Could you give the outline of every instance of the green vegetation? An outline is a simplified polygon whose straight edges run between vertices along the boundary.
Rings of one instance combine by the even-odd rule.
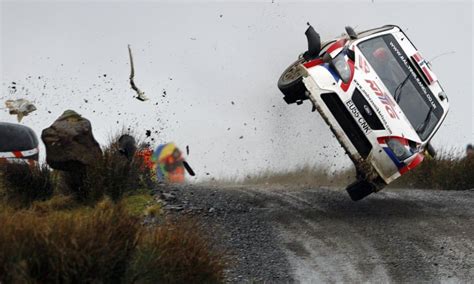
[[[57,210],[53,208],[39,212],[38,208],[15,210],[11,208],[3,208],[0,213],[0,283],[35,282],[46,283],[53,282],[91,282],[188,283],[222,283],[224,266],[223,256],[215,252],[196,224],[188,221],[163,224],[148,228],[141,226],[140,218],[129,213],[125,202],[114,203],[108,199],[97,203],[95,207],[77,206],[73,209]]]
[[[79,282],[110,283],[114,282],[131,283],[223,283],[224,256],[212,247],[205,233],[194,221],[180,219],[169,221],[164,217],[160,205],[155,203],[151,191],[153,184],[150,173],[135,158],[131,163],[116,154],[110,145],[104,152],[104,156],[81,177],[85,179],[77,183],[65,182],[68,178],[64,173],[50,170],[46,165],[32,167],[26,164],[0,163],[0,283],[75,283]],[[147,226],[142,225],[144,216],[158,218],[155,225]]]
[[[442,150],[435,159],[427,157],[419,166],[389,185],[391,187],[402,187],[426,189],[455,190],[464,190],[474,188],[474,156],[468,157],[463,156],[461,151],[455,150]],[[221,180],[214,182],[218,184],[275,185],[330,186],[337,186],[344,187],[352,182],[355,178],[355,169],[349,169],[338,171],[329,171],[320,166],[310,166],[306,165],[292,170],[279,172],[269,171],[258,173],[240,180],[238,179]]]
[[[313,186],[344,186],[351,182],[356,172],[352,169],[341,171],[330,171],[318,165],[315,166],[305,165],[292,170],[276,172],[271,170],[264,171],[253,175],[249,175],[242,179],[223,179],[214,181],[211,183],[221,185],[233,184],[256,185],[290,185]]]
[[[176,224],[169,224],[165,226],[160,226],[145,234],[141,234],[138,240],[138,244],[137,251],[127,274],[134,279],[127,278],[129,281],[138,279],[142,282],[153,283],[159,282],[168,283],[217,283],[222,282],[224,266],[223,256],[215,253],[209,243],[199,232],[204,231],[195,223],[189,220]]]
[[[464,157],[460,154],[460,151],[452,150],[449,151],[445,150],[440,152],[435,159],[426,158],[419,166],[400,179],[397,185],[418,188],[428,188],[446,190],[465,190],[474,188],[474,156]]]
[[[53,195],[54,187],[49,169],[44,165],[29,166],[25,164],[11,163],[0,163],[0,181],[4,181],[0,185],[0,195],[5,201],[18,207],[23,207],[31,205],[33,201],[41,200],[45,200],[49,198]]]
[[[142,194],[138,194],[129,196],[123,198],[123,203],[124,201],[125,208],[128,212],[130,214],[134,216],[141,216],[146,215],[147,208],[153,206],[153,197],[149,194],[144,194],[146,193]]]

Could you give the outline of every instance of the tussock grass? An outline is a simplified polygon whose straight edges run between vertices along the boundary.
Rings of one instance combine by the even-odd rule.
[[[124,275],[129,260],[137,243],[137,233],[139,229],[139,224],[136,219],[127,214],[120,206],[115,206],[108,202],[98,203],[98,207],[91,212],[86,210],[77,210],[73,212],[55,212],[45,215],[39,215],[30,210],[26,210],[5,214],[0,214],[0,257],[0,281],[7,283],[16,282],[38,282],[42,283],[59,282],[110,282],[120,280]]]
[[[197,224],[189,221],[177,221],[173,223],[164,223],[155,227],[145,228],[140,225],[140,218],[129,213],[123,202],[115,203],[109,200],[100,201],[95,207],[82,206],[60,211],[42,211],[40,215],[37,210],[31,209],[15,210],[11,208],[0,209],[0,275],[0,282],[5,283],[72,283],[83,282],[110,283],[114,282],[163,283],[219,283],[223,281],[224,261],[222,254],[217,253],[204,236],[201,229]]]
[[[115,137],[111,137],[109,144],[103,148],[103,155],[96,160],[82,172],[76,173],[62,172],[60,175],[60,183],[61,191],[74,196],[77,201],[88,204],[93,204],[105,196],[109,197],[114,201],[118,201],[124,196],[137,193],[137,189],[151,189],[154,185],[152,178],[152,174],[147,168],[143,166],[143,161],[140,157],[136,156],[130,161],[123,155],[119,153],[117,144],[118,138],[126,132],[117,134]]]
[[[72,196],[68,195],[56,194],[51,198],[47,200],[41,201],[36,201],[32,203],[29,209],[33,211],[41,214],[48,213],[56,211],[61,211],[77,209],[80,205]]]
[[[443,150],[439,152],[436,158],[427,158],[416,168],[399,179],[394,185],[406,186],[409,187],[448,190],[459,190],[474,189],[474,156],[466,157],[463,154],[461,150],[453,149],[449,150]]]
[[[355,172],[353,169],[349,169],[337,171],[330,171],[320,166],[315,166],[305,165],[292,170],[276,172],[271,170],[264,171],[253,175],[249,175],[242,179],[223,179],[212,182],[215,184],[233,184],[256,185],[293,185],[316,186],[341,186],[350,183],[355,176]]]
[[[7,202],[19,207],[26,207],[31,205],[35,201],[48,199],[54,194],[54,185],[50,171],[46,165],[39,165],[31,166],[25,163],[12,163],[0,162],[0,196],[7,201]]]
[[[168,223],[153,229],[146,234],[142,234],[139,239],[137,250],[128,274],[130,283],[140,278],[139,282],[152,283],[221,283],[224,277],[223,273],[225,266],[225,259],[223,255],[215,251],[201,229],[198,224],[190,220],[186,220],[178,223]]]
[[[0,283],[136,283],[223,283],[224,259],[210,244],[196,223],[176,220],[172,223],[164,221],[160,205],[154,203],[150,190],[154,185],[150,171],[144,167],[139,157],[130,160],[118,153],[115,138],[103,151],[104,155],[86,170],[77,175],[58,171],[52,171],[45,165],[35,167],[19,164],[0,164]],[[158,225],[144,227],[141,222],[144,215],[157,218]]]
[[[152,196],[148,194],[138,194],[129,196],[123,198],[123,202],[126,209],[131,215],[137,216],[141,216],[145,215],[146,211],[146,209],[152,205],[153,201],[154,201]]]
[[[452,190],[465,190],[474,188],[474,156],[466,157],[462,151],[458,149],[443,149],[438,151],[437,158],[432,158],[426,157],[424,161],[419,166],[398,179],[393,183],[388,186],[392,187],[424,188],[429,189]],[[336,186],[345,187],[355,180],[355,171],[353,168],[331,172],[321,166],[311,166],[305,165],[292,170],[276,172],[270,170],[248,176],[242,179],[224,179],[215,181],[214,184],[233,184],[256,185],[295,185],[312,186],[316,187],[321,186]]]

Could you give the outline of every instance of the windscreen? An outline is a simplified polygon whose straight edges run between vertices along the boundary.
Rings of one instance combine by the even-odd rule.
[[[415,72],[414,67],[398,43],[392,35],[388,34],[361,42],[358,47],[373,69],[394,98],[422,140],[426,140],[434,129],[443,113],[442,106],[438,103],[429,89]]]

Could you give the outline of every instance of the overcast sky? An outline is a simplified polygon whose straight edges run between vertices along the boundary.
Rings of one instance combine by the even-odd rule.
[[[258,2],[134,2],[92,1],[88,2],[22,1],[1,1],[1,65],[0,108],[7,99],[26,98],[35,102],[38,110],[23,120],[22,124],[32,127],[38,135],[66,109],[75,110],[91,121],[96,138],[103,145],[109,136],[123,127],[131,127],[144,137],[146,129],[154,133],[147,141],[155,145],[173,140],[184,149],[187,144],[190,148],[189,161],[201,178],[209,171],[211,177],[242,175],[269,168],[282,169],[308,163],[336,167],[348,166],[350,162],[318,114],[312,112],[309,104],[287,106],[276,86],[279,75],[306,47],[304,33],[308,20],[326,40],[342,33],[346,24],[360,30],[388,24],[397,24],[404,30],[427,60],[444,53],[450,53],[434,60],[433,67],[450,100],[451,108],[445,123],[433,139],[434,147],[463,147],[469,142],[474,142],[472,27],[473,6],[471,1],[441,3],[422,1],[391,2],[371,1],[348,2],[332,1],[303,2],[270,0]],[[136,100],[128,82],[130,69],[126,44],[131,44],[134,54],[136,74],[135,81],[150,99],[147,103]],[[15,122],[5,109],[0,109],[0,121]],[[9,91],[12,82],[16,82],[18,89],[13,95]]]

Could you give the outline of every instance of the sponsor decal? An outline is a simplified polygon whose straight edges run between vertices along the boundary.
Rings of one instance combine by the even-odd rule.
[[[398,49],[392,41],[390,41],[389,44],[393,50],[398,56],[403,63],[407,68],[413,77],[416,81],[423,93],[426,97],[429,103],[430,103],[434,110],[436,110],[437,106],[430,94],[422,82],[417,74],[413,69],[409,63],[409,62],[402,52]]]
[[[371,133],[371,130],[369,126],[365,120],[359,112],[356,107],[352,100],[349,100],[345,103],[352,115],[356,121],[360,126],[366,135]]]
[[[391,134],[393,133],[388,123],[385,118],[385,116],[380,109],[377,104],[374,103],[371,96],[369,96],[367,92],[365,90],[359,83],[357,80],[354,80],[355,83],[359,90],[363,93],[365,97],[370,103],[372,107],[378,115],[384,126],[387,131]]]
[[[383,92],[381,90],[374,80],[364,80],[369,84],[371,89],[372,89],[379,99],[385,106],[385,109],[391,118],[398,119],[399,119],[394,107],[395,105],[390,96]]]

